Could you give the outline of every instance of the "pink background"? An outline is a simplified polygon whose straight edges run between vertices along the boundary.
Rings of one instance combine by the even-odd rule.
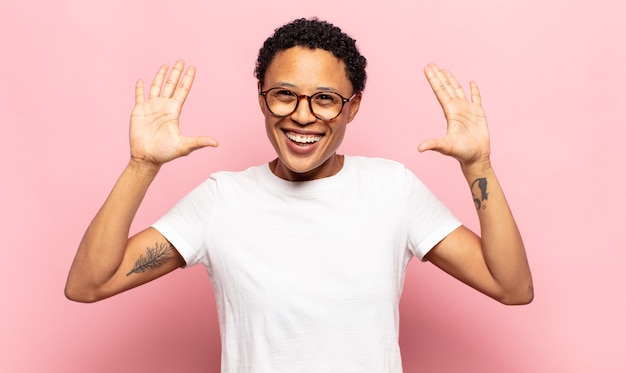
[[[0,105],[2,133],[0,191],[3,264],[0,285],[0,372],[218,372],[220,347],[213,296],[203,267],[178,271],[149,285],[94,305],[68,302],[63,295],[65,277],[81,235],[128,160],[127,129],[136,78],[151,79],[159,65],[183,58],[198,67],[197,81],[183,113],[184,133],[213,135],[222,143],[218,149],[203,150],[163,168],[136,219],[135,231],[148,225],[213,170],[237,170],[269,160],[274,155],[264,133],[252,71],[258,47],[274,28],[297,17],[315,15],[335,23],[354,36],[369,61],[369,81],[358,118],[349,127],[342,152],[386,157],[406,163],[473,229],[477,224],[470,196],[455,162],[436,154],[419,154],[415,149],[421,140],[444,133],[443,117],[420,69],[431,60],[449,68],[466,84],[471,78],[479,81],[492,133],[493,160],[523,233],[534,274],[536,299],[529,307],[504,307],[424,264],[412,261],[402,301],[401,343],[406,372],[626,372],[626,252],[622,238],[625,215],[626,61],[624,7],[616,0],[577,2],[563,0],[502,2],[485,0],[389,1],[169,1],[75,0],[53,1],[3,0],[0,6]]]

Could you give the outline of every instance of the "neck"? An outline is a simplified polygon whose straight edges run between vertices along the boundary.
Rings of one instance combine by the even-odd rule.
[[[278,177],[290,181],[308,181],[334,176],[342,169],[344,162],[344,156],[335,153],[319,166],[311,170],[303,172],[297,172],[291,169],[278,158],[270,162],[270,170]]]

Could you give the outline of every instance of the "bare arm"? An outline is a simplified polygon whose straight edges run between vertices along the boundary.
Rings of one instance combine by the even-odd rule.
[[[218,145],[214,138],[206,137],[187,138],[182,136],[179,129],[179,116],[194,79],[195,69],[190,66],[183,76],[184,62],[178,61],[167,79],[168,66],[161,66],[149,90],[149,98],[145,100],[143,83],[140,79],[136,85],[136,102],[131,116],[130,133],[131,158],[105,202],[87,229],[80,244],[70,270],[64,292],[69,299],[85,302],[91,302],[106,298],[152,280],[185,264],[175,248],[156,230],[149,228],[129,238],[130,226],[149,187],[163,164],[200,148]]]
[[[444,137],[425,141],[419,145],[419,151],[434,150],[457,159],[470,188],[477,210],[481,231],[480,237],[464,227],[460,227],[443,240],[428,253],[426,259],[456,278],[495,299],[506,304],[524,304],[532,301],[533,295],[532,279],[522,239],[502,189],[491,166],[489,138],[486,119],[482,108],[480,93],[476,84],[472,82],[470,86],[471,96],[468,100],[458,82],[448,71],[439,69],[436,65],[430,64],[424,71],[444,111],[448,125],[447,133]]]

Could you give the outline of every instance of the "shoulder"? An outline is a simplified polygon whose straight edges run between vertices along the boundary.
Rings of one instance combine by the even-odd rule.
[[[375,191],[394,194],[398,198],[406,197],[413,198],[422,198],[426,197],[430,198],[434,196],[432,192],[426,184],[411,170],[406,167],[403,163],[393,160],[381,158],[375,158],[355,156],[349,158],[354,165],[354,171],[357,176],[356,178],[361,180],[361,184],[367,184],[369,189],[374,187]]]
[[[185,195],[177,204],[177,206],[212,204],[224,196],[243,193],[253,187],[257,184],[255,173],[255,169],[262,167],[258,166],[242,171],[220,171],[210,174],[205,180],[198,184]]]
[[[347,161],[351,164],[355,172],[364,177],[369,179],[371,178],[385,182],[385,181],[396,182],[399,180],[409,180],[412,182],[418,179],[417,178],[414,173],[403,164],[397,161],[383,158],[356,156],[346,156]]]
[[[225,180],[223,181],[238,179],[248,179],[253,178],[264,168],[268,168],[267,164],[263,164],[250,167],[244,170],[234,171],[218,171],[211,174],[208,180]]]
[[[205,181],[203,184],[211,188],[223,186],[227,186],[231,187],[235,185],[244,186],[258,183],[259,178],[261,178],[267,167],[267,163],[262,165],[254,166],[244,170],[238,171],[219,171],[211,174]]]
[[[397,161],[388,159],[375,157],[355,156],[346,156],[346,160],[352,164],[358,170],[378,172],[397,172],[401,173],[407,170],[405,166],[401,163]]]

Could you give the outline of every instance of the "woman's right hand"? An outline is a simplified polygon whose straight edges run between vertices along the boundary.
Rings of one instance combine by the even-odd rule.
[[[137,80],[135,92],[135,106],[132,112],[130,124],[130,140],[131,160],[152,165],[159,167],[163,164],[179,157],[188,155],[195,150],[209,146],[215,147],[219,144],[214,138],[206,136],[184,137],[180,131],[179,119],[182,108],[191,88],[195,74],[194,66],[189,66],[183,74],[185,66],[184,61],[178,60],[166,80],[167,73],[169,69],[167,65],[161,66],[150,87],[148,100],[144,95],[144,84],[142,80]]]

